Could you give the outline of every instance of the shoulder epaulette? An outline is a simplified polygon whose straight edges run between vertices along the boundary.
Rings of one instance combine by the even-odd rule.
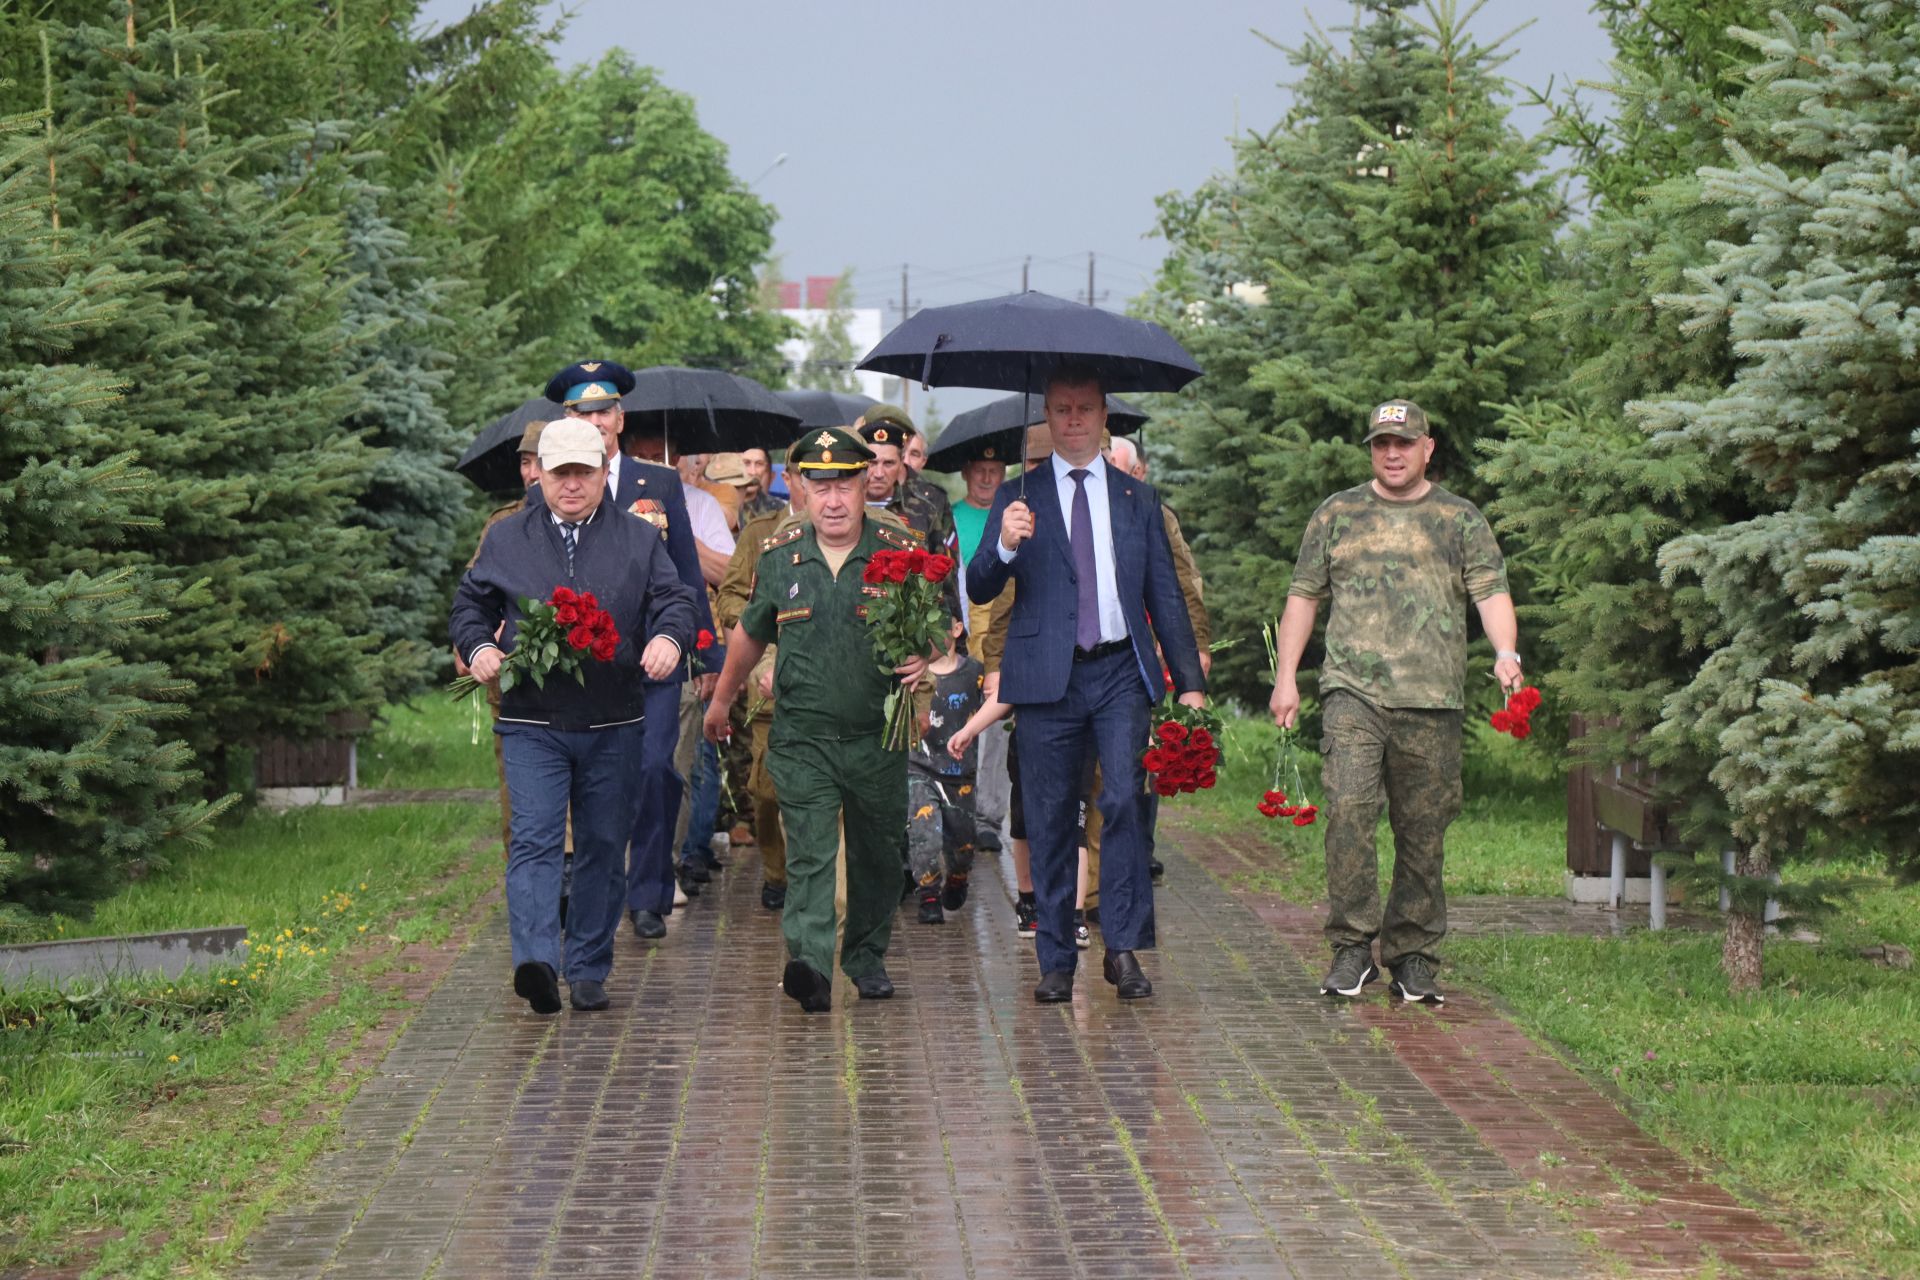
[[[897,528],[887,524],[875,522],[875,531],[878,538],[895,546],[905,549],[913,549],[922,546],[924,542],[924,535],[911,527]]]
[[[761,552],[765,552],[799,539],[805,532],[807,526],[801,525],[796,525],[786,531],[772,535],[761,542]]]

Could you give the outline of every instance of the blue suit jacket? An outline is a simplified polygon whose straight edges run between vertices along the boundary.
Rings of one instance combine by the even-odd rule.
[[[610,495],[617,512],[628,512],[634,503],[646,499],[657,503],[667,518],[666,550],[680,580],[691,588],[695,594],[696,628],[714,632],[714,627],[705,579],[701,570],[680,476],[676,469],[626,457],[621,460],[617,491]],[[716,672],[724,662],[725,649],[717,632],[715,645],[701,656],[708,669]],[[528,506],[545,505],[538,485],[528,490]],[[684,664],[664,683],[676,683],[685,678]]]
[[[996,598],[1010,579],[1017,585],[1001,667],[999,699],[1010,704],[1045,704],[1066,696],[1075,645],[1078,587],[1066,525],[1050,465],[1027,476],[1024,499],[1035,515],[1035,532],[1009,562],[1002,562],[997,548],[1006,505],[1020,497],[1020,478],[1007,481],[997,492],[978,547],[966,570],[968,596],[981,605]],[[1158,493],[1149,485],[1109,468],[1107,484],[1117,587],[1132,646],[1150,702],[1158,702],[1165,691],[1154,646],[1156,636],[1178,692],[1205,691],[1192,625],[1178,584]]]

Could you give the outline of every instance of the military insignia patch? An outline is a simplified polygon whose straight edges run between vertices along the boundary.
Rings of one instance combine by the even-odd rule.
[[[860,605],[855,608],[856,616],[863,620],[868,617],[868,611],[866,605]]]
[[[792,599],[796,598],[800,589],[800,585],[796,582],[791,584],[788,594],[788,598]]]
[[[1406,423],[1408,416],[1407,406],[1403,404],[1387,404],[1380,407],[1375,418],[1376,425],[1387,423]]]
[[[815,444],[823,448],[830,447],[837,441],[831,432],[824,431],[816,439]]]
[[[590,374],[596,373],[601,366],[601,362],[585,362],[580,365],[581,369]]]
[[[890,594],[886,588],[875,585],[863,585],[861,589],[863,595],[883,598]]]
[[[777,612],[776,624],[785,624],[793,622],[809,620],[812,612],[810,607],[798,607]]]

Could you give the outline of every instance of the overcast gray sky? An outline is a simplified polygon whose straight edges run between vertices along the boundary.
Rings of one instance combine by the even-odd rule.
[[[1088,251],[1096,253],[1096,289],[1112,307],[1138,291],[1165,248],[1150,233],[1159,194],[1191,188],[1228,163],[1234,129],[1271,126],[1286,109],[1292,66],[1252,28],[1290,47],[1308,30],[1309,12],[1326,28],[1349,21],[1349,5],[1237,0],[972,0],[948,5],[894,0],[684,0],[669,4],[631,0],[574,0],[575,13],[559,52],[564,63],[594,60],[608,46],[621,45],[696,99],[702,125],[729,145],[733,170],[778,208],[777,247],[788,279],[853,270],[859,305],[886,305],[888,326],[897,321],[901,263],[907,263],[914,306],[957,302],[1018,289],[1022,257],[1033,255],[1032,287],[1070,297],[1085,291]],[[1532,19],[1511,41],[1507,75],[1526,86],[1604,77],[1609,46],[1583,0],[1489,0],[1469,28],[1488,42]],[[465,14],[473,0],[429,0],[429,22]]]

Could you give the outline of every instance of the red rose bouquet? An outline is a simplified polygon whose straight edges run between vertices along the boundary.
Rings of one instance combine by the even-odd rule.
[[[1305,784],[1298,763],[1298,740],[1294,730],[1285,729],[1281,731],[1274,767],[1272,787],[1265,792],[1257,806],[1258,812],[1268,819],[1290,818],[1295,827],[1311,826],[1317,821],[1318,807],[1307,800]],[[1292,786],[1292,799],[1282,787]]]
[[[912,698],[893,676],[893,668],[913,658],[944,649],[951,636],[951,619],[940,586],[955,570],[956,561],[948,556],[916,548],[909,551],[877,551],[868,561],[862,576],[869,598],[865,612],[880,668],[892,681],[884,706],[886,724],[882,745],[889,750],[905,750],[913,741]]]
[[[1524,687],[1509,695],[1503,710],[1494,712],[1490,719],[1491,726],[1496,732],[1509,734],[1517,740],[1523,740],[1531,734],[1530,716],[1541,705],[1542,697],[1537,687]]]
[[[1220,746],[1222,728],[1219,716],[1210,708],[1191,708],[1175,701],[1167,703],[1157,714],[1152,743],[1141,757],[1142,768],[1151,776],[1151,784],[1157,796],[1168,797],[1212,788],[1217,782],[1216,769],[1222,757]]]
[[[531,679],[537,687],[544,687],[545,679],[557,671],[569,672],[584,686],[586,659],[609,663],[614,657],[620,638],[611,615],[601,608],[592,592],[579,593],[560,585],[544,603],[523,597],[520,602],[522,617],[517,629],[515,649],[504,656],[498,678],[502,694],[524,679]],[[457,679],[448,687],[455,699],[477,692],[482,684],[470,674]]]

